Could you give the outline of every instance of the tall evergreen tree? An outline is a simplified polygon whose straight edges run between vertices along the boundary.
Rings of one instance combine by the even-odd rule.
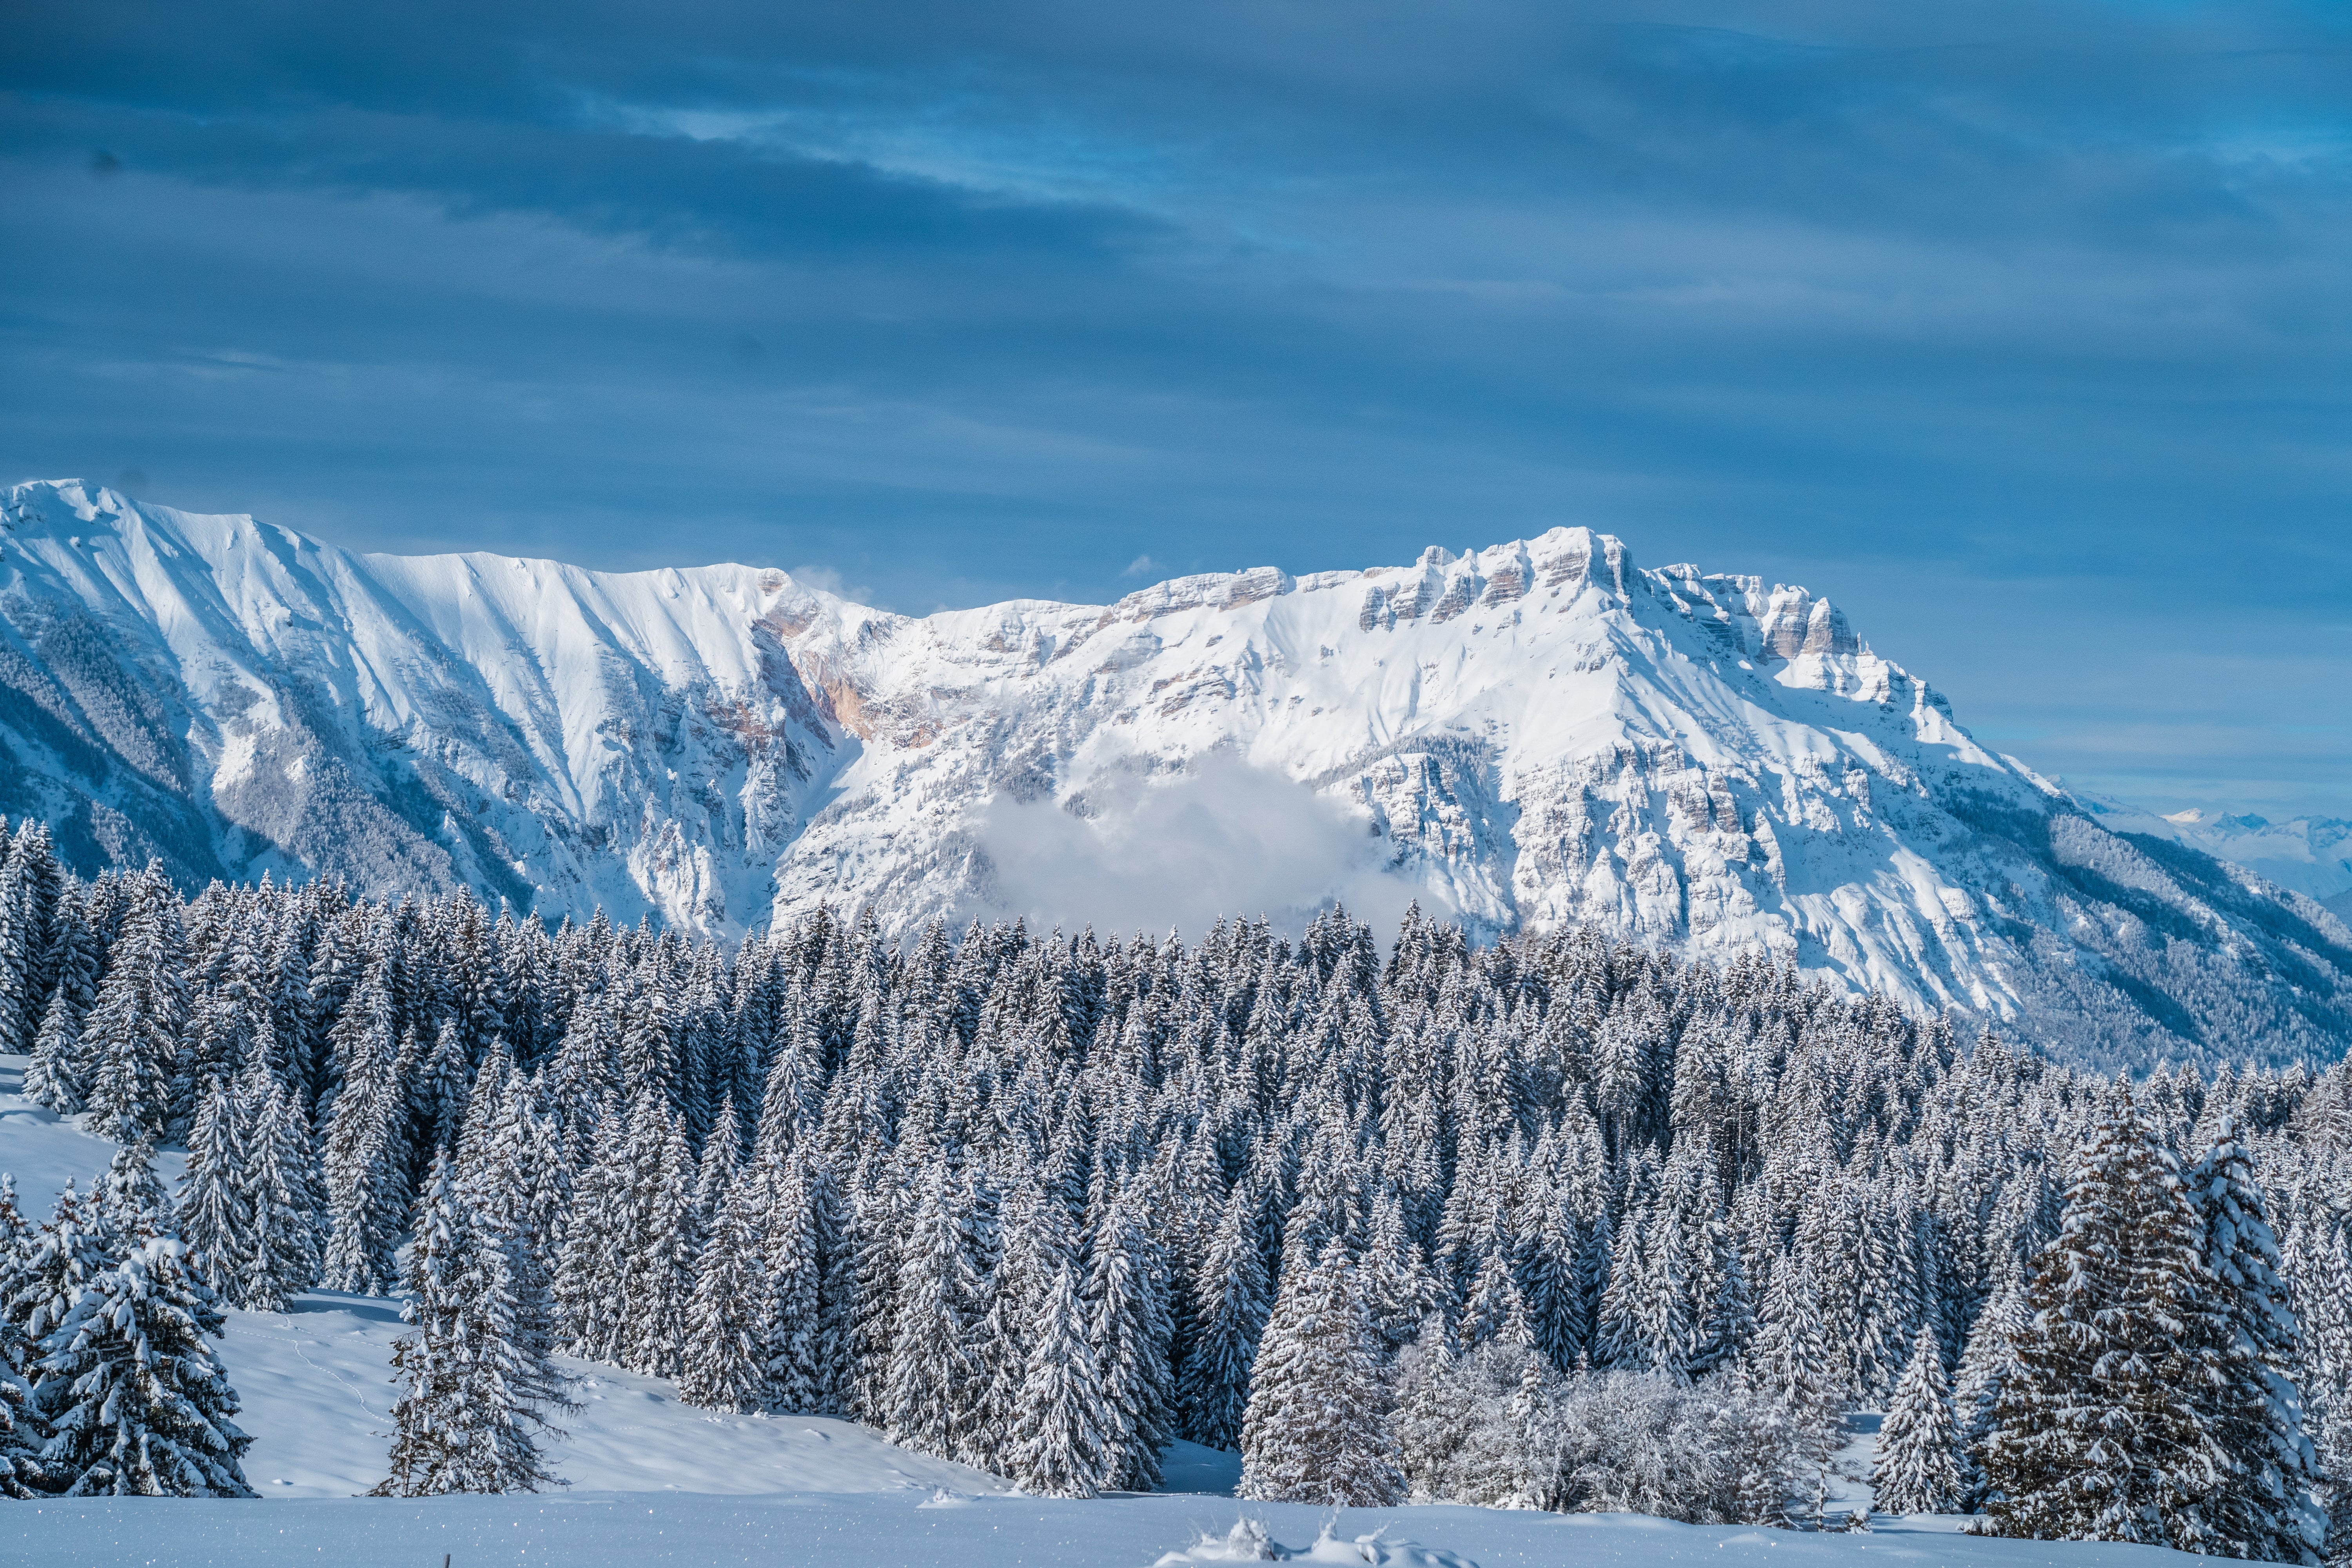
[[[1170,1359],[1173,1329],[1167,1300],[1168,1281],[1163,1255],[1147,1226],[1139,1197],[1131,1194],[1114,1202],[1095,1241],[1086,1292],[1091,1342],[1106,1403],[1101,1423],[1112,1486],[1146,1492],[1159,1489],[1162,1452],[1172,1435],[1173,1373]]]
[[[555,1481],[539,1450],[536,1436],[549,1429],[541,1401],[548,1395],[526,1347],[520,1343],[509,1252],[471,1221],[471,1205],[460,1194],[449,1156],[437,1155],[418,1209],[415,1241],[408,1251],[404,1283],[410,1297],[402,1316],[416,1329],[394,1345],[394,1381],[403,1389],[393,1408],[394,1426],[387,1476],[372,1495],[411,1497],[536,1490]]]
[[[131,882],[121,933],[113,942],[99,993],[81,1027],[81,1051],[96,1063],[89,1100],[95,1130],[119,1141],[162,1140],[172,1116],[173,1066],[188,1010],[184,978],[187,959],[180,908],[159,865],[153,864]]]
[[[1098,1423],[1104,1399],[1096,1361],[1076,1291],[1076,1271],[1066,1260],[1049,1263],[1041,1300],[1030,1328],[1024,1374],[1016,1400],[1009,1455],[1011,1478],[1024,1490],[1049,1497],[1087,1498],[1097,1495],[1112,1479],[1112,1459]]]
[[[2032,1538],[2167,1542],[2167,1513],[2207,1497],[2227,1470],[2212,1435],[2203,1429],[2195,1400],[2201,1373],[2180,1363],[2201,1267],[2200,1229],[2173,1159],[2126,1100],[2090,1134],[2066,1187],[2061,1233],[2039,1259],[2029,1301],[2032,1315],[2015,1346],[2017,1370],[2003,1384],[1981,1462],[1994,1492],[1988,1510],[2001,1533]]]
[[[1923,1325],[1915,1339],[1913,1352],[1882,1424],[1872,1479],[1874,1512],[1895,1514],[1951,1513],[1960,1505],[1962,1490],[1955,1415],[1945,1373],[1942,1347],[1932,1327]]]
[[[933,1165],[914,1214],[897,1281],[897,1330],[884,1396],[885,1433],[892,1441],[937,1457],[954,1458],[963,1447],[986,1385],[969,1334],[976,1321],[972,1309],[982,1285],[971,1262],[971,1247],[945,1169]]]
[[[1226,1201],[1207,1256],[1196,1276],[1192,1329],[1179,1384],[1180,1431],[1189,1439],[1212,1447],[1231,1449],[1238,1446],[1254,1361],[1272,1304],[1265,1274],[1263,1247],[1256,1233],[1255,1203],[1244,1184],[1237,1186]]]
[[[191,1131],[188,1155],[175,1216],[178,1232],[190,1249],[190,1267],[209,1290],[236,1306],[247,1306],[245,1286],[254,1273],[258,1239],[246,1163],[252,1148],[248,1129],[227,1086],[215,1082]]]
[[[1402,1500],[1403,1483],[1385,1419],[1388,1395],[1375,1361],[1372,1326],[1344,1245],[1335,1238],[1311,1267],[1286,1278],[1260,1347],[1242,1436],[1243,1472],[1239,1493],[1246,1499],[1313,1502],[1333,1506],[1391,1506]]]
[[[737,1171],[711,1215],[687,1306],[684,1356],[678,1380],[680,1397],[688,1403],[719,1411],[747,1413],[763,1407],[769,1394],[766,1330],[771,1320],[767,1273],[763,1265],[761,1210],[768,1186],[758,1165]]]
[[[2186,1175],[2202,1244],[2202,1263],[2189,1333],[2204,1377],[2196,1396],[2200,1424],[2220,1447],[2227,1468],[2208,1495],[2168,1516],[2172,1542],[2186,1550],[2282,1562],[2317,1562],[2326,1542],[2326,1521],[2315,1496],[2316,1456],[2304,1427],[2302,1399],[2294,1380],[2303,1362],[2300,1330],[2260,1187],[2233,1123],[2224,1116],[2211,1145]]]

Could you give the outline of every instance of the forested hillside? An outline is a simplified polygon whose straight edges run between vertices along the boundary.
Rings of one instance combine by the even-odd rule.
[[[72,1430],[61,1319],[146,1269],[143,1300],[269,1304],[309,1287],[413,1293],[394,1490],[506,1489],[543,1483],[533,1424],[562,1415],[553,1350],[667,1376],[711,1408],[845,1412],[905,1444],[1068,1496],[1151,1485],[1171,1436],[1241,1449],[1256,1495],[1375,1502],[1407,1496],[1759,1521],[1803,1518],[1847,1407],[1889,1409],[1882,1491],[1934,1510],[1990,1504],[2001,1529],[2114,1535],[2293,1561],[2317,1542],[2306,1489],[2352,1457],[2352,1292],[2342,1237],[2352,1071],[2158,1072],[2135,1086],[2069,1069],[1875,996],[1845,996],[1758,957],[1689,966],[1584,928],[1474,946],[1459,930],[1409,917],[1391,943],[1335,910],[1291,942],[1250,921],[1130,942],[998,925],[885,941],[875,920],[819,911],[732,947],[596,920],[551,931],[469,898],[372,904],[333,885],[215,887],[184,903],[160,871],[74,879],[25,826],[0,870],[0,1044],[32,1053],[26,1092],[126,1142],[112,1179],[7,1241],[19,1489],[122,1489]],[[2147,1487],[2032,1513],[2035,1475],[2080,1464],[2102,1381],[2149,1398],[2167,1461]],[[184,1190],[142,1193],[142,1143],[189,1147]]]

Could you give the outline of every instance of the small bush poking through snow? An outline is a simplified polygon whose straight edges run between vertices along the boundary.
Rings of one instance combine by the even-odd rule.
[[[1288,1548],[1273,1540],[1263,1521],[1244,1516],[1224,1537],[1202,1536],[1191,1550],[1162,1555],[1153,1568],[1182,1568],[1194,1563],[1285,1562],[1371,1565],[1375,1568],[1476,1568],[1475,1564],[1452,1552],[1423,1548],[1409,1542],[1382,1541],[1379,1532],[1342,1541],[1334,1532],[1334,1521],[1327,1520],[1316,1541],[1304,1548]]]

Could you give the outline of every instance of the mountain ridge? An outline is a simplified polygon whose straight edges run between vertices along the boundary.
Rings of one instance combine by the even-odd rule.
[[[724,565],[615,574],[482,553],[420,557],[356,554],[247,517],[184,514],[72,480],[15,486],[0,584],[0,809],[57,821],[61,851],[81,869],[162,854],[177,877],[341,874],[374,890],[468,888],[548,913],[652,913],[696,931],[737,931],[818,903],[872,904],[893,929],[993,916],[1160,926],[1264,910],[1292,917],[1338,898],[1379,919],[1415,900],[1480,934],[1580,921],[1696,955],[1754,951],[1923,1006],[1953,1006],[2093,1063],[2334,1058],[2352,1041],[2352,931],[2323,905],[2136,821],[2114,823],[2025,764],[1979,746],[1927,683],[1874,652],[1832,604],[1801,588],[1681,564],[1643,569],[1616,537],[1576,528],[1398,566],[1294,575],[1270,567],[1171,579],[1102,606],[1026,600],[912,618],[858,605],[770,569]]]

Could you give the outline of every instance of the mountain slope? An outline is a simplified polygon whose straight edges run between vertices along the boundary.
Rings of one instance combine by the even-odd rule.
[[[488,555],[408,558],[352,554],[243,517],[197,518],[67,481],[8,491],[16,530],[0,569],[0,809],[47,816],[78,866],[161,853],[179,876],[331,871],[374,888],[467,886],[555,914],[604,908],[732,931],[815,902],[874,904],[893,927],[993,914],[1196,929],[1219,911],[1298,912],[1333,897],[1381,920],[1414,898],[1483,933],[1583,921],[1696,954],[1764,950],[1833,978],[1981,1015],[2087,1062],[2336,1058],[2352,1039],[2352,932],[2327,909],[2172,838],[2112,830],[2061,789],[1975,743],[1926,684],[1868,649],[1829,603],[1758,579],[1637,567],[1618,540],[1578,529],[1392,569],[1293,577],[1272,569],[1174,580],[1101,608],[1026,601],[908,619],[854,605],[771,572],[730,565],[620,575]]]

